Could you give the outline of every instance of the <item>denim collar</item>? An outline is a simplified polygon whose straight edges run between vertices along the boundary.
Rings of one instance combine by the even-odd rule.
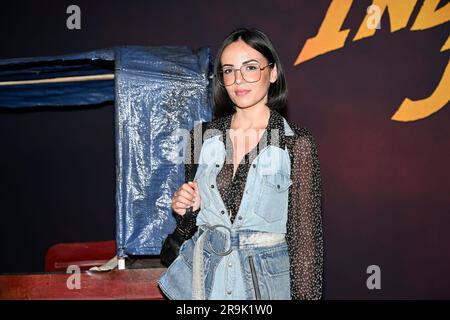
[[[283,116],[273,109],[269,109],[270,113],[268,125],[261,139],[267,138],[267,145],[274,145],[278,146],[283,149],[285,148],[285,125]],[[208,129],[212,129],[219,130],[222,136],[220,138],[223,143],[226,144],[227,138],[227,132],[231,127],[232,114],[214,120],[209,124]],[[274,139],[272,139],[272,130],[277,128],[279,135],[279,144],[276,144]],[[217,135],[218,133],[213,135]]]

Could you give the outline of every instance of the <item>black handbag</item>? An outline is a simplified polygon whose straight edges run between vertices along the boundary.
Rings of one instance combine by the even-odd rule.
[[[189,228],[189,226],[193,224],[193,219],[196,219],[196,217],[193,213],[193,207],[188,207],[185,214],[182,219],[179,225],[177,225],[173,233],[169,234],[164,241],[161,248],[160,257],[161,261],[164,266],[169,267],[172,262],[176,259],[179,254],[180,248],[183,243],[190,235],[187,231]],[[188,177],[188,181],[193,181],[195,176],[198,165],[197,166],[197,161],[194,161],[194,167],[190,172],[190,176]],[[208,122],[204,122],[206,123],[202,123],[202,135],[203,135],[207,127]]]

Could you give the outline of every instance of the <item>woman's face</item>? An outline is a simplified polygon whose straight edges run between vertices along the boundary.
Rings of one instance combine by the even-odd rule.
[[[235,80],[234,84],[226,86],[225,87],[230,98],[237,107],[242,108],[249,108],[256,105],[266,105],[268,100],[268,91],[270,84],[277,80],[277,72],[276,65],[272,65],[272,68],[268,67],[262,70],[260,80],[256,82],[246,82],[239,71],[235,71]],[[243,40],[239,40],[228,45],[224,50],[221,57],[222,70],[226,68],[232,68],[235,70],[239,69],[241,66],[251,64],[258,63],[261,68],[266,66],[269,62],[262,54],[248,45]]]

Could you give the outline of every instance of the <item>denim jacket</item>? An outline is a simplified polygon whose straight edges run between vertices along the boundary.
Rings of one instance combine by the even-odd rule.
[[[171,299],[290,299],[289,255],[285,238],[288,213],[288,190],[292,183],[290,174],[291,164],[287,146],[266,145],[253,160],[247,178],[244,194],[235,221],[231,223],[216,184],[216,178],[226,160],[226,148],[219,135],[214,135],[204,141],[200,154],[198,168],[194,179],[198,182],[201,199],[201,209],[197,217],[198,230],[193,237],[184,243],[180,250],[180,254],[163,275],[158,282],[161,289]],[[284,125],[281,134],[293,135],[293,131],[283,117]]]

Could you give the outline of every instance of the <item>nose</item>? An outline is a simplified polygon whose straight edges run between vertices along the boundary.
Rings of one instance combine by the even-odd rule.
[[[241,69],[237,69],[236,71],[235,69],[235,83],[238,84],[242,82],[243,81],[242,74],[240,70]]]

